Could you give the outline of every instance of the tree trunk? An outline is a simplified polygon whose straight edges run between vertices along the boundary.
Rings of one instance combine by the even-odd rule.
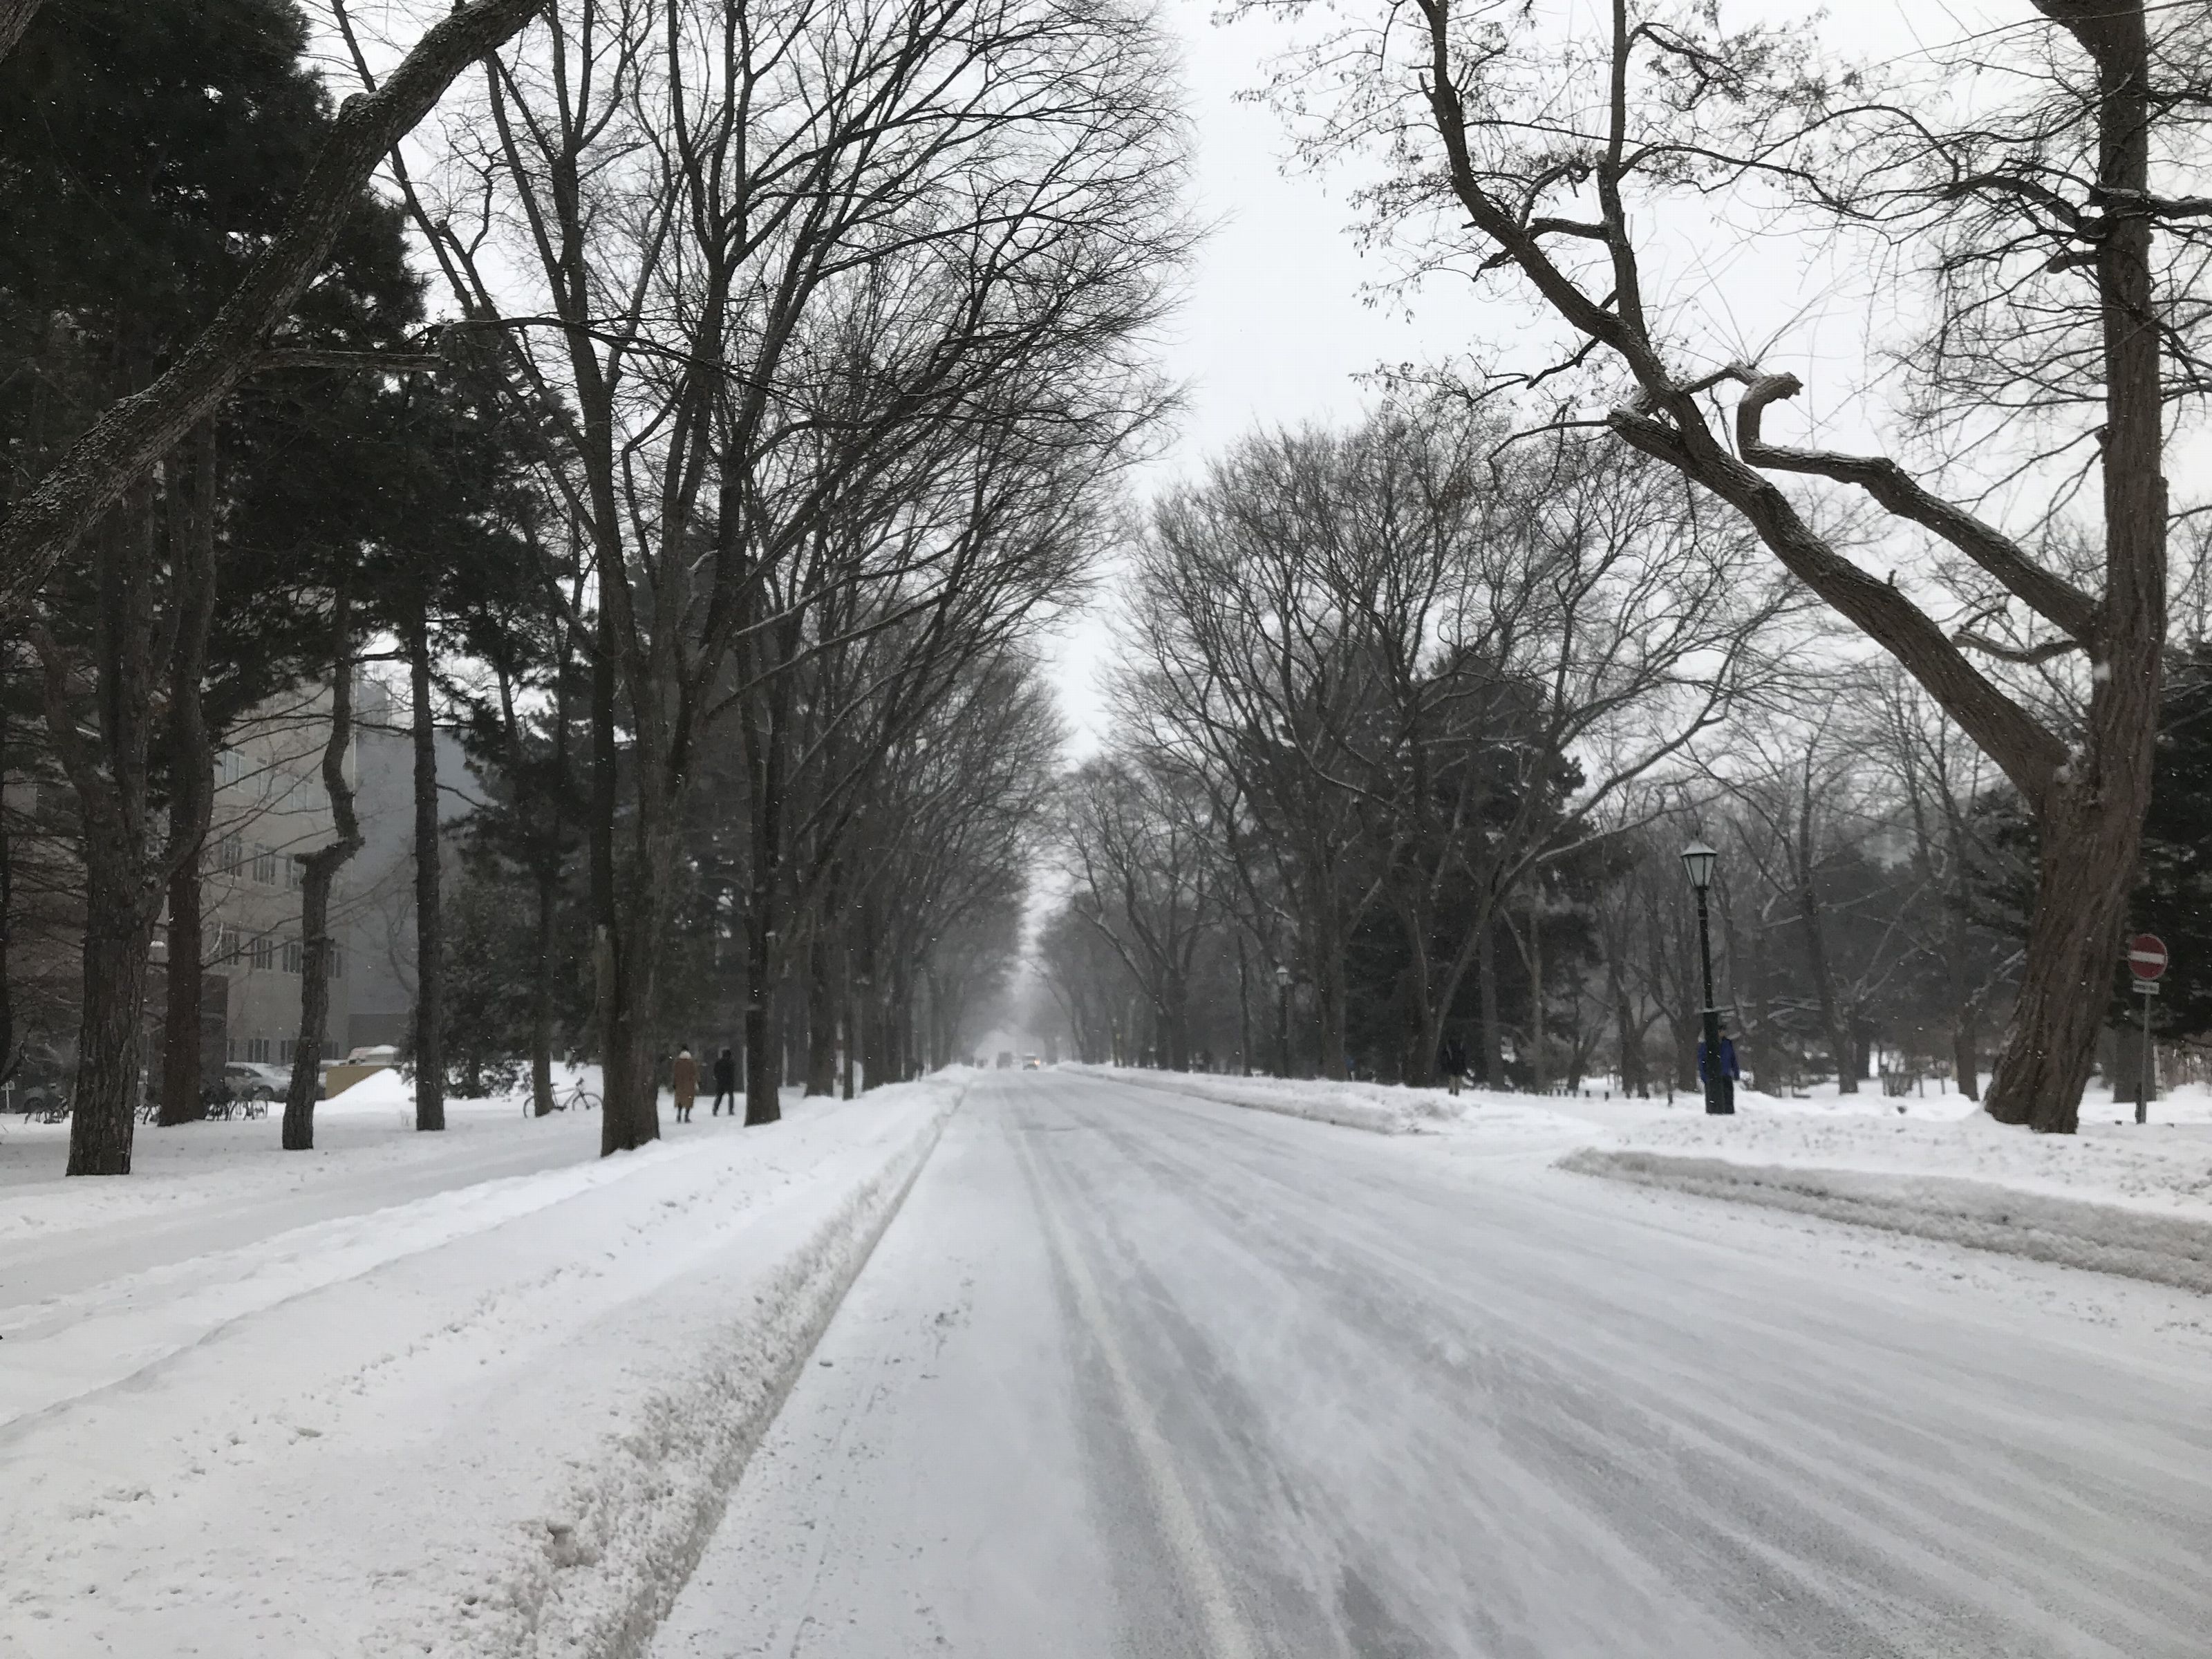
[[[781,897],[784,731],[780,709],[749,699],[741,718],[752,789],[749,792],[752,830],[750,893],[746,913],[747,1000],[744,1022],[747,1127],[780,1121],[781,1056],[771,1050],[775,983],[781,970],[778,932]]]
[[[841,1097],[848,1102],[856,1097],[858,1006],[854,994],[851,945],[841,916],[839,952],[840,981],[837,988],[839,1001],[837,1024],[840,1044]]]
[[[808,988],[805,1096],[830,1097],[836,1092],[837,1034],[833,955],[830,944],[818,927],[811,933],[807,952]]]
[[[1540,933],[1541,916],[1535,890],[1532,887],[1528,915],[1528,946],[1527,965],[1529,975],[1529,1030],[1531,1038],[1528,1066],[1533,1091],[1540,1095],[1551,1092],[1544,1004],[1545,981]]]
[[[541,869],[537,874],[531,1021],[532,1087],[534,1115],[542,1118],[553,1111],[552,1057],[554,1030],[554,957],[559,878],[554,872]]]
[[[82,960],[82,995],[68,1170],[70,1175],[128,1174],[143,1058],[142,1032],[148,963],[161,884],[149,856],[149,788],[155,553],[152,544],[152,491],[137,487],[100,529],[95,563],[99,612],[94,630],[94,738],[84,732],[71,690],[71,663],[42,628],[33,633],[44,668],[46,720],[80,803],[87,879],[87,912]]]
[[[21,1062],[21,1048],[16,1031],[12,994],[13,896],[13,849],[3,801],[0,801],[0,1085],[11,1079]],[[4,680],[13,665],[12,646],[0,639],[0,781],[4,781],[7,770],[7,748],[10,728]]]
[[[416,1074],[416,1127],[418,1132],[444,1130],[443,968],[438,789],[428,620],[426,610],[414,616],[408,641],[411,694],[410,733],[413,766],[413,848],[415,872],[416,941],[416,994],[413,1013],[413,1044]]]
[[[1502,1031],[1495,950],[1495,909],[1486,914],[1479,923],[1476,954],[1480,1046],[1485,1087],[1502,1092],[1505,1086]]]
[[[1318,1075],[1329,1080],[1342,1080],[1347,1076],[1346,1036],[1348,1006],[1348,990],[1345,954],[1346,927],[1332,923],[1313,944],[1314,984],[1318,1036]]]
[[[592,792],[589,848],[595,1006],[603,1071],[602,1156],[638,1148],[659,1138],[659,1086],[651,1015],[656,936],[649,908],[653,885],[634,871],[630,886],[644,890],[649,909],[641,913],[634,901],[638,895],[618,885],[615,852],[621,776],[617,738],[617,643],[609,606],[602,605],[594,654],[591,697]],[[652,780],[641,774],[635,782],[639,866],[649,870],[656,855],[672,857],[676,848],[659,845],[647,822]]]
[[[198,858],[179,862],[170,878],[166,941],[165,994],[158,1121],[165,1127],[204,1119],[207,1107],[203,1093],[204,957],[203,878]]]
[[[1798,917],[1822,1023],[1837,1073],[1839,1094],[1857,1094],[1859,1067],[1855,1062],[1854,1044],[1836,994],[1826,949],[1826,934],[1815,884],[1811,841],[1811,784],[1808,769],[1801,800],[1795,851]]]
[[[212,809],[214,756],[202,704],[207,641],[216,594],[216,437],[212,421],[201,422],[191,441],[167,465],[175,623],[169,668],[168,759],[171,776],[169,912],[160,1121],[169,1126],[204,1118],[204,946],[202,854]]]
[[[2046,790],[2040,821],[2038,894],[2018,994],[1985,1107],[1999,1122],[2024,1123],[2040,1133],[2072,1133],[2106,1007],[2150,795],[2166,628],[2166,484],[2162,474],[2162,356],[2151,266],[2152,228],[2148,216],[2116,214],[2096,246],[2107,400],[2101,455],[2107,586],[2099,614],[2098,663],[2081,745]],[[2105,201],[2141,200],[2149,192],[2149,58],[2143,4],[2139,1],[2062,19],[2096,61],[2100,83],[2100,187]]]
[[[1249,957],[1246,942],[1240,930],[1237,943],[1237,973],[1240,1052],[1240,1075],[1249,1075],[1253,1069],[1249,976]],[[1084,1049],[1081,1057],[1087,1062],[1092,1059],[1086,1034],[1079,1034],[1079,1040]]]
[[[118,882],[111,860],[102,859],[103,871],[88,879],[88,918],[83,949],[82,1001],[67,1175],[127,1175],[131,1169],[136,1106],[140,1086],[145,989],[154,927],[143,906],[132,906],[131,884]]]
[[[2014,1007],[1986,1097],[1985,1109],[2000,1122],[2025,1124],[2039,1133],[2073,1133],[2110,1000],[2148,791],[2148,753],[2142,759],[2140,793],[2130,809],[2129,768],[2118,767],[2101,799],[2093,775],[2084,786],[2058,785],[2043,820],[2037,897]],[[2094,764],[2085,751],[2083,770]]]
[[[282,1128],[282,1146],[289,1152],[313,1149],[313,1115],[321,1085],[321,1062],[328,1022],[331,940],[328,925],[329,897],[337,872],[363,845],[345,766],[352,746],[352,661],[349,597],[341,589],[334,604],[332,698],[330,734],[322,757],[321,777],[333,817],[335,840],[305,856],[301,915],[301,1010]]]

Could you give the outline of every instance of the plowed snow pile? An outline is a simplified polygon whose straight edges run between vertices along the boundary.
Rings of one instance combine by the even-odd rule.
[[[278,1153],[273,1121],[140,1131],[139,1174],[105,1182],[58,1180],[59,1140],[12,1133],[0,1154],[0,1653],[32,1659],[110,1654],[495,1656],[633,1652],[690,1570],[747,1454],[966,1085],[960,1074],[877,1091],[849,1104],[788,1100],[782,1124],[746,1130],[730,1119],[673,1125],[647,1150],[598,1159],[596,1115],[526,1123],[518,1113],[461,1110],[447,1135],[414,1135],[385,1101],[319,1125],[318,1152]]]

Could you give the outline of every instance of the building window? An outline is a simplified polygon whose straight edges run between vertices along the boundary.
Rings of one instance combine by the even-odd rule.
[[[266,971],[272,967],[274,955],[273,942],[268,935],[258,935],[252,941],[251,964],[254,969]]]
[[[342,950],[333,941],[326,948],[326,978],[334,981],[343,978],[343,963]]]
[[[274,885],[277,878],[277,856],[275,851],[264,845],[256,845],[252,869],[252,878],[256,883],[266,885]]]
[[[246,758],[241,752],[233,748],[228,748],[219,751],[216,759],[216,776],[218,786],[237,783],[244,777],[246,770]]]
[[[286,886],[290,890],[298,890],[304,886],[305,862],[303,856],[295,854],[287,860]]]
[[[217,929],[215,952],[212,965],[222,965],[235,961],[240,955],[241,941],[239,931],[230,927]]]
[[[234,834],[223,836],[218,843],[218,867],[222,874],[234,878],[239,875],[243,865],[243,848],[240,837]]]
[[[248,1060],[253,1063],[267,1063],[270,1059],[270,1040],[265,1037],[255,1037],[248,1040]]]
[[[286,1039],[282,1041],[280,1063],[289,1066],[293,1060],[295,1044],[294,1039]]]
[[[287,940],[283,947],[283,963],[284,971],[290,974],[300,974],[303,970],[304,948],[301,941]]]

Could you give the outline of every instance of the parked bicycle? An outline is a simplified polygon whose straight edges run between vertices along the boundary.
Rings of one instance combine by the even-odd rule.
[[[586,1087],[580,1078],[567,1091],[556,1092],[551,1102],[551,1109],[557,1112],[574,1109],[585,1111],[598,1110],[602,1103],[600,1096]],[[523,1111],[526,1117],[534,1115],[534,1099],[526,1094],[523,1102]]]

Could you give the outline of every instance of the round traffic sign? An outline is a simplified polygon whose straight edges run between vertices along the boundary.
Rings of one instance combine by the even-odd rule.
[[[2154,981],[2160,977],[2166,969],[2169,959],[2166,947],[2157,936],[2147,933],[2136,935],[2129,943],[2127,958],[2131,973],[2138,979]]]

